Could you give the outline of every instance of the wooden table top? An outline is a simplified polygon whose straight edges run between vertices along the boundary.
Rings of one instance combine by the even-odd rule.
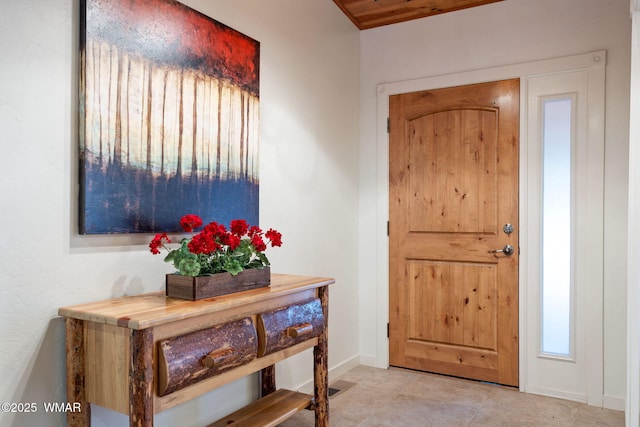
[[[143,329],[175,321],[213,313],[248,304],[267,300],[280,296],[333,284],[335,280],[331,278],[279,274],[271,274],[271,286],[212,298],[193,301],[167,297],[164,291],[117,298],[61,308],[57,311],[60,316],[126,327],[133,329]]]

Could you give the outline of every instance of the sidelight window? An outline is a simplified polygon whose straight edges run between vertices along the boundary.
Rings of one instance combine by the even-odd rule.
[[[559,97],[541,98],[543,164],[542,183],[542,250],[541,335],[541,354],[563,357],[572,357],[573,353],[572,337],[574,304],[573,303],[573,267],[574,229],[572,220],[574,209],[573,173],[574,167],[573,155],[574,116],[574,96],[563,95]]]

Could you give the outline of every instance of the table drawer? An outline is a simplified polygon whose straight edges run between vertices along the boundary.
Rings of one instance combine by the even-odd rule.
[[[158,396],[164,396],[178,390],[202,380],[247,363],[255,359],[257,355],[258,345],[257,333],[251,318],[245,318],[235,321],[222,324],[202,330],[163,340],[158,342]]]
[[[264,356],[289,347],[320,335],[324,331],[325,320],[320,300],[316,298],[311,300],[277,309],[272,311],[259,314],[257,318],[257,326],[259,339],[258,356]]]

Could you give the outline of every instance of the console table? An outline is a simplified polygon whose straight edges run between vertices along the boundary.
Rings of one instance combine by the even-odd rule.
[[[66,340],[67,400],[81,403],[82,412],[68,412],[68,426],[89,426],[91,422],[90,405],[95,404],[129,415],[130,426],[153,426],[154,414],[194,398],[220,386],[255,372],[261,371],[261,399],[218,421],[210,426],[275,426],[298,411],[311,405],[315,411],[315,427],[328,427],[327,328],[328,304],[328,286],[335,281],[329,278],[272,274],[270,287],[196,301],[169,298],[162,292],[131,296],[61,308],[58,313],[65,318]],[[275,388],[275,363],[312,347],[314,348],[314,396]]]

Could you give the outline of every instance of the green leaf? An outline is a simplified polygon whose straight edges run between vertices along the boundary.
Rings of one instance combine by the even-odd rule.
[[[270,264],[270,263],[267,257],[264,253],[257,253],[257,258],[261,261],[263,266],[269,266]]]
[[[169,252],[164,259],[165,262],[172,262],[175,258],[177,251],[175,250],[173,250]]]
[[[232,275],[234,276],[244,270],[243,266],[238,260],[234,259],[227,259],[224,264],[224,269]]]
[[[190,258],[183,258],[179,263],[178,268],[181,274],[187,276],[192,276],[194,277],[199,275],[201,268],[196,256],[194,259],[189,257]]]

